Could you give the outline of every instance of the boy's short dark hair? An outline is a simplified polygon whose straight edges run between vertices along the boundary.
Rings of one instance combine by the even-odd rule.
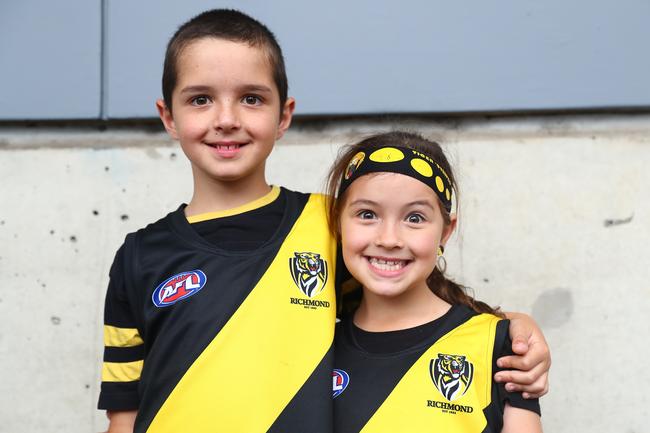
[[[201,13],[185,23],[178,29],[168,43],[165,56],[162,83],[163,99],[170,112],[172,108],[172,94],[177,82],[177,60],[183,49],[190,43],[198,39],[209,37],[222,39],[230,41],[246,43],[251,46],[263,49],[266,53],[272,70],[273,79],[277,87],[280,98],[280,110],[282,110],[287,99],[288,89],[288,83],[282,51],[274,35],[266,26],[242,12],[230,9],[215,9]]]

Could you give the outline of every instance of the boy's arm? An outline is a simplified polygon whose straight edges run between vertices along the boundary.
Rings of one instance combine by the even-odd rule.
[[[530,433],[542,433],[542,429],[540,416],[536,413],[532,411],[520,408],[510,406],[509,404],[506,404],[503,419],[503,427],[500,433],[519,433],[523,432]]]
[[[137,411],[107,411],[107,416],[109,420],[109,425],[108,429],[106,433],[133,433],[134,425],[137,414]]]
[[[104,353],[101,377],[102,381],[98,404],[98,408],[109,411],[113,413],[132,412],[138,409],[140,401],[138,387],[144,360],[144,344],[137,326],[136,314],[129,296],[126,283],[128,279],[127,272],[129,257],[129,237],[125,243],[118,251],[111,268],[109,281],[104,308]]]
[[[509,332],[512,343],[512,349],[515,355],[500,357],[497,362],[498,367],[511,369],[499,372],[494,376],[497,382],[506,383],[507,391],[522,391],[524,398],[538,398],[548,392],[548,373],[551,363],[550,351],[542,332],[533,319],[528,315],[521,313],[505,313],[510,322]]]

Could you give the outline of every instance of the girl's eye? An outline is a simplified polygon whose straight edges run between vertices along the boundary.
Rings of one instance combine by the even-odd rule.
[[[241,100],[247,105],[258,105],[262,103],[262,101],[260,97],[253,95],[247,95]]]
[[[357,213],[357,216],[361,219],[374,219],[375,217],[375,213],[369,210],[362,210]]]
[[[422,215],[415,213],[407,216],[407,222],[416,224],[421,223],[425,221],[425,219]]]
[[[200,95],[202,96],[197,96],[191,99],[191,104],[197,106],[202,106],[206,105],[210,102],[210,98],[206,96]]]

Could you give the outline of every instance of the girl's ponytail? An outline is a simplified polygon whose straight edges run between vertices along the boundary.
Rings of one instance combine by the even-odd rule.
[[[467,288],[458,284],[452,280],[445,277],[443,273],[436,267],[427,280],[427,284],[434,294],[445,301],[451,304],[460,304],[465,305],[478,313],[487,313],[496,315],[503,318],[504,317],[499,308],[492,308],[487,304],[474,298],[466,293]]]

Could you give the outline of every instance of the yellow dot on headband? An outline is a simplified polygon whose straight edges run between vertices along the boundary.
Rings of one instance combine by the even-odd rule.
[[[444,192],[445,190],[443,181],[441,177],[440,176],[436,176],[435,180],[437,188],[438,188],[439,192]]]
[[[445,195],[448,201],[449,200],[451,199],[451,194],[449,189],[446,189],[445,191]]]
[[[425,177],[430,177],[433,175],[433,171],[429,163],[422,159],[415,158],[410,161],[411,165],[416,172]]]
[[[370,155],[369,159],[374,162],[393,162],[403,160],[404,156],[403,152],[395,148],[388,147],[377,150]]]

